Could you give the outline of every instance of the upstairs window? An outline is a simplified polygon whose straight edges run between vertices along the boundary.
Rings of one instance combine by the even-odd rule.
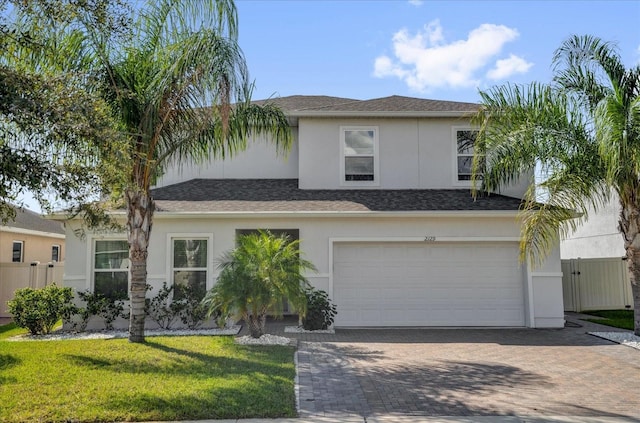
[[[456,164],[455,162],[456,174],[455,180],[458,184],[471,185],[472,173],[473,159],[475,151],[475,144],[478,131],[470,128],[458,128],[453,130],[455,143],[454,143]],[[481,179],[482,175],[482,169],[480,169],[480,174],[476,176]]]
[[[129,246],[127,240],[95,240],[94,267],[94,293],[103,295],[108,298],[115,299],[122,299],[127,298],[128,294],[129,254]]]
[[[377,185],[379,180],[378,155],[378,127],[341,127],[341,138],[342,160],[341,165],[342,185]]]
[[[24,242],[22,241],[13,241],[12,248],[12,262],[23,262],[24,258]]]

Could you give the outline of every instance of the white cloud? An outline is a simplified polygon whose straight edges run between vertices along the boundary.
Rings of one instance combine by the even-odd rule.
[[[421,6],[423,4],[423,0],[409,0],[409,3],[414,6]]]
[[[406,29],[401,29],[392,38],[394,52],[393,57],[382,55],[375,59],[373,75],[380,78],[392,76],[402,79],[411,89],[422,92],[441,87],[462,87],[477,86],[480,82],[477,74],[481,72],[502,49],[505,44],[517,38],[519,34],[516,30],[503,25],[483,24],[469,32],[467,39],[446,42],[440,21],[436,20],[426,25],[422,30],[412,34]]]
[[[511,54],[509,58],[503,59],[497,61],[494,68],[487,72],[487,78],[494,80],[505,79],[514,74],[526,73],[533,65],[533,63],[528,62],[522,58],[515,55]]]

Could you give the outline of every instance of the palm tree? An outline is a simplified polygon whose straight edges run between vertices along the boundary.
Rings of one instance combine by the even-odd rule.
[[[306,290],[310,285],[301,272],[308,270],[316,270],[313,264],[300,256],[299,240],[292,240],[286,235],[276,236],[267,231],[258,232],[240,236],[237,242],[237,247],[222,256],[219,267],[221,271],[216,284],[207,294],[204,301],[209,310],[209,315],[219,313],[224,317],[236,313],[248,324],[251,336],[257,339],[264,334],[267,312],[271,313],[280,318],[283,313],[283,303],[285,298],[303,316],[306,309]]]
[[[525,173],[531,174],[537,166],[544,181],[530,189],[524,198],[521,258],[528,257],[531,263],[537,263],[549,253],[561,235],[566,235],[587,219],[589,208],[597,210],[612,198],[617,198],[620,206],[619,229],[623,237],[634,300],[635,335],[640,334],[640,65],[626,69],[615,45],[592,36],[572,36],[557,49],[553,58],[555,76],[552,86],[535,83],[525,87],[510,85],[495,87],[481,94],[482,106],[474,120],[479,126],[477,155],[474,159],[474,178],[478,183],[478,191],[494,191]]]
[[[109,45],[96,33],[90,34],[95,49],[94,64],[104,75],[103,93],[128,137],[128,149],[123,152],[120,163],[127,179],[120,191],[126,201],[130,267],[130,298],[131,304],[129,341],[144,342],[145,300],[148,248],[155,206],[149,189],[166,165],[179,162],[196,162],[209,157],[224,157],[245,148],[247,139],[255,133],[267,133],[281,152],[287,150],[292,142],[286,118],[280,110],[269,105],[258,107],[250,102],[250,88],[245,60],[237,43],[237,17],[233,0],[151,0],[140,12],[131,39],[124,45]]]

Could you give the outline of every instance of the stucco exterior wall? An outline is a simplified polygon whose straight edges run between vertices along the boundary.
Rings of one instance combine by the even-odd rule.
[[[318,273],[308,275],[310,282],[317,288],[328,291],[330,295],[331,261],[331,240],[336,238],[362,240],[423,242],[424,237],[435,237],[436,241],[501,241],[516,242],[519,236],[519,223],[513,215],[506,216],[498,213],[493,217],[472,215],[450,216],[439,214],[428,216],[379,217],[375,216],[334,217],[310,216],[304,217],[284,216],[203,218],[163,218],[157,214],[154,225],[148,260],[148,282],[157,289],[165,281],[170,282],[171,262],[169,255],[172,237],[206,237],[211,240],[207,279],[207,289],[212,287],[218,274],[217,259],[226,251],[234,247],[237,229],[299,229],[302,253],[317,266]],[[530,304],[528,326],[560,326],[563,322],[562,289],[559,254],[554,254],[536,273],[523,265],[523,277]],[[79,291],[92,288],[92,255],[94,239],[125,239],[124,234],[88,234],[85,239],[69,236],[67,247],[69,251],[65,273],[65,286],[70,286]],[[68,231],[72,231],[74,225],[68,224]]]
[[[597,212],[590,210],[588,216],[588,220],[585,222],[574,232],[561,242],[561,255],[562,259],[586,258],[606,258],[621,257],[625,256],[624,246],[622,236],[619,232],[618,227],[618,220],[620,209],[616,196],[606,204]]]
[[[157,187],[165,186],[197,178],[220,179],[251,179],[255,178],[266,179],[294,179],[298,177],[298,154],[297,127],[292,127],[293,142],[290,151],[286,154],[277,154],[274,145],[268,142],[264,136],[248,142],[246,150],[238,152],[225,160],[215,159],[199,164],[189,164],[183,162],[181,166],[174,163],[167,167],[163,176],[158,180]]]
[[[23,241],[23,262],[28,263],[36,261],[43,263],[51,262],[52,254],[52,245],[60,245],[60,257],[58,261],[64,261],[66,253],[65,242],[65,236],[54,234],[50,236],[43,236],[5,230],[0,230],[0,262],[12,262],[12,253],[13,241]]]

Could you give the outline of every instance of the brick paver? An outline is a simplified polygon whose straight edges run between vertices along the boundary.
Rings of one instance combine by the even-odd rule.
[[[301,416],[426,416],[546,416],[625,417],[640,420],[640,350],[612,343],[586,334],[590,330],[612,330],[602,326],[581,322],[582,327],[548,330],[524,329],[427,329],[337,330],[335,334],[285,334],[298,339],[299,398]],[[284,335],[279,326],[272,326],[269,332]]]

